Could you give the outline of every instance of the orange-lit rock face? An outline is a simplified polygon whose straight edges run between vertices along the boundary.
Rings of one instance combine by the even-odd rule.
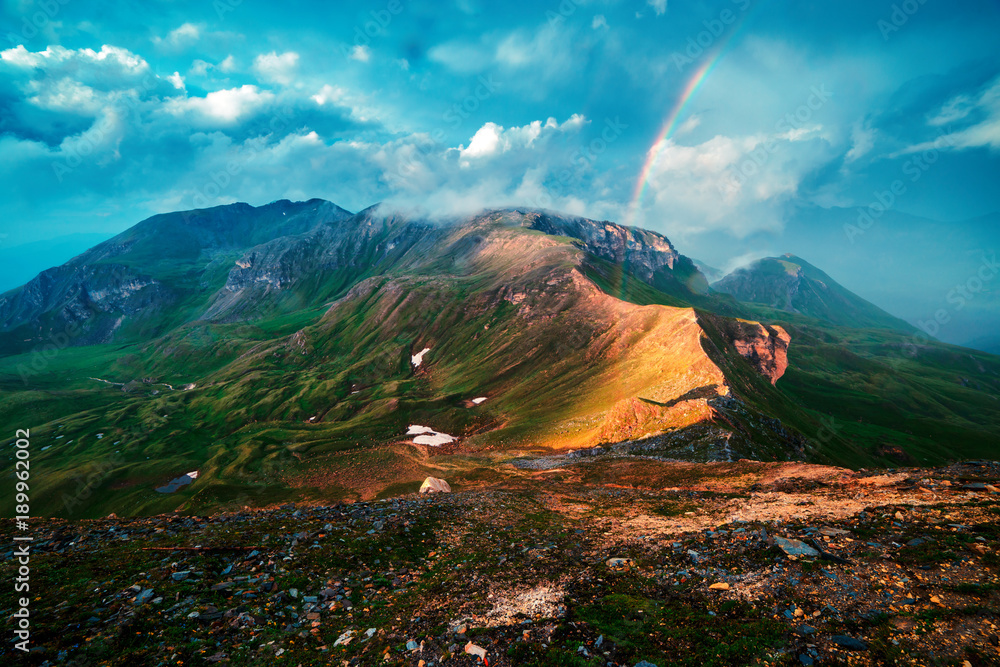
[[[744,331],[744,336],[733,341],[736,350],[756,367],[758,371],[769,378],[774,385],[788,367],[787,351],[790,341],[790,336],[781,326],[769,326],[756,323],[747,323],[755,326]]]

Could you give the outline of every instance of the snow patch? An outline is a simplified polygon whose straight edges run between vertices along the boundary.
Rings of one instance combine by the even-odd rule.
[[[439,446],[453,442],[458,439],[448,434],[437,432],[430,427],[419,425],[410,425],[407,432],[407,435],[415,436],[412,441],[416,444],[431,446]]]
[[[415,367],[419,367],[422,363],[423,357],[426,353],[430,351],[430,348],[425,348],[415,355],[411,355],[411,364]]]
[[[478,405],[486,401],[488,397],[479,397],[472,399],[472,403],[476,405]]]

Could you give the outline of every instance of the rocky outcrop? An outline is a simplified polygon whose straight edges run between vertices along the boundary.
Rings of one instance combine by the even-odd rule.
[[[352,283],[366,273],[375,273],[388,268],[418,243],[427,239],[434,228],[428,224],[409,221],[397,216],[380,214],[375,206],[347,219],[331,221],[318,226],[306,234],[278,238],[249,250],[235,262],[228,274],[225,284],[202,315],[202,319],[229,321],[251,317],[281,298],[279,293],[332,279],[340,283]]]
[[[561,216],[545,212],[529,211],[516,211],[524,216],[524,226],[549,234],[565,236],[580,240],[586,250],[594,256],[620,266],[645,282],[655,285],[662,280],[676,280],[696,292],[706,292],[708,286],[707,281],[690,259],[680,254],[666,237],[654,232],[605,221],[596,221],[583,218]]]
[[[174,303],[176,296],[170,288],[146,274],[127,265],[109,264],[90,265],[65,265],[44,271],[24,286],[0,296],[0,329],[9,330],[24,326],[35,332],[45,326],[54,331],[73,331],[73,336],[69,344],[87,344],[107,342],[124,318],[132,317],[154,306],[168,306]],[[43,315],[48,315],[44,324],[39,320]]]
[[[762,374],[771,380],[772,386],[783,375],[788,366],[787,353],[791,338],[789,334],[780,326],[769,326],[754,322],[745,322],[740,337],[735,338],[732,342],[738,353],[748,361]]]

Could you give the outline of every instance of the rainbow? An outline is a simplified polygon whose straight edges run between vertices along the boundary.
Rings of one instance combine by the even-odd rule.
[[[712,70],[721,59],[731,41],[743,26],[749,12],[746,12],[731,32],[704,61],[695,71],[684,86],[680,95],[665,120],[651,147],[648,151],[633,192],[628,214],[630,219],[629,224],[634,224],[648,183],[649,176],[668,138],[672,136],[684,111]]]

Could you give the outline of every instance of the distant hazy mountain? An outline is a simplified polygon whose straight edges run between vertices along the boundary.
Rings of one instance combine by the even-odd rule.
[[[893,316],[841,286],[828,275],[800,258],[790,254],[779,257],[763,258],[746,267],[737,269],[712,285],[713,289],[733,296],[741,301],[761,304],[780,310],[816,318],[836,325],[859,328],[882,328],[904,332],[913,332],[914,328],[904,321]]]
[[[1000,355],[1000,334],[996,335],[980,337],[965,342],[964,345],[971,348],[985,351],[993,354]]]
[[[913,216],[896,209],[873,215],[868,208],[835,208],[807,207],[789,212],[782,230],[754,233],[740,240],[740,254],[755,253],[757,257],[774,256],[786,252],[806,258],[851,291],[895,316],[915,325],[931,320],[939,310],[945,309],[949,321],[937,329],[936,337],[947,342],[964,345],[1000,330],[1000,274],[978,285],[976,278],[986,262],[1000,257],[1000,212],[973,219],[951,222]],[[732,255],[732,238],[707,233],[684,247],[685,251],[711,264],[723,265]],[[970,283],[972,288],[982,287],[968,298],[958,299],[957,289]]]

